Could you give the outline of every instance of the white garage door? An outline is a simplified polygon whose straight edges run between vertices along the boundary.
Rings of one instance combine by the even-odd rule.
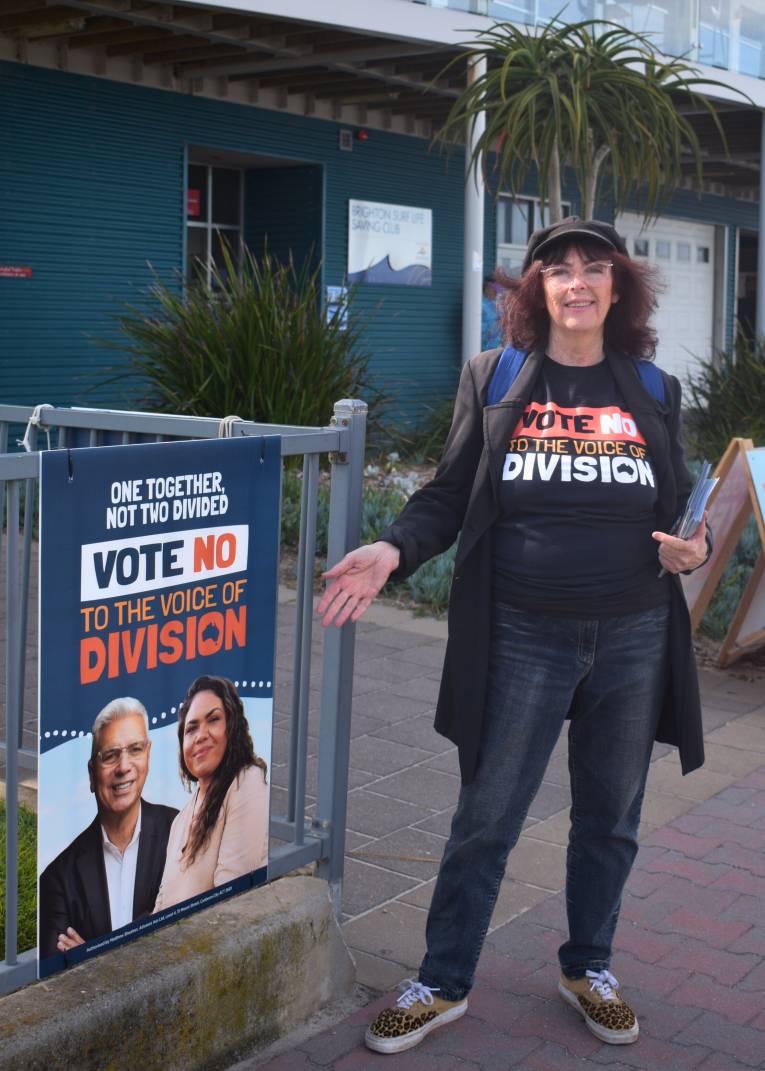
[[[637,259],[646,259],[659,269],[665,289],[659,296],[659,307],[653,319],[658,335],[657,363],[667,371],[677,376],[684,386],[689,373],[695,372],[698,360],[707,358],[712,351],[714,304],[714,226],[668,218],[664,218],[644,228],[641,219],[637,214],[625,213],[616,219],[617,230],[626,238],[630,255]]]

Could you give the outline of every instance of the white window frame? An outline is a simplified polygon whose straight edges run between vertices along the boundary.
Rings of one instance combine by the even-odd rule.
[[[496,242],[495,259],[497,267],[511,273],[515,267],[520,267],[526,253],[527,243],[520,244],[500,242],[498,236]],[[544,225],[541,221],[541,198],[532,196],[514,197],[509,194],[500,194],[500,201],[504,201],[510,204],[532,206],[534,215],[532,230],[535,230]],[[565,215],[569,215],[571,211],[571,202],[563,201],[562,206]],[[545,209],[549,214],[549,203]]]
[[[188,205],[184,205],[186,228],[206,231],[206,282],[209,289],[212,283],[212,264],[213,232],[232,232],[240,239],[232,243],[232,248],[237,251],[243,235],[244,221],[244,168],[223,163],[213,164],[190,159],[187,164],[186,190],[189,186],[189,171],[191,167],[201,167],[206,169],[207,189],[206,221],[196,222],[188,218]],[[239,202],[237,210],[238,224],[216,224],[212,218],[213,190],[213,174],[214,170],[227,170],[236,171],[240,173],[239,192]],[[186,283],[192,282],[193,274],[187,274]]]

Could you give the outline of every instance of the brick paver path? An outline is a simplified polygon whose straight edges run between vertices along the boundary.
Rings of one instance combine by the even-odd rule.
[[[418,1048],[396,1056],[379,1056],[363,1048],[363,1033],[370,1018],[392,998],[383,997],[336,1026],[260,1066],[266,1071],[363,1071],[386,1068],[392,1071],[540,1071],[605,1066],[616,1069],[732,1071],[765,1067],[765,766],[645,836],[626,892],[616,940],[613,968],[639,1016],[642,1034],[637,1044],[618,1047],[603,1045],[587,1031],[581,1019],[556,996],[556,950],[564,935],[565,904],[563,894],[554,895],[491,933],[480,964],[467,1015],[459,1022],[435,1032]]]

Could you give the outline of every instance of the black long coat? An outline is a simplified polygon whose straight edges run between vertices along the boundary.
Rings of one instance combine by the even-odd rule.
[[[491,612],[492,531],[499,514],[498,486],[505,449],[529,399],[545,354],[541,349],[531,353],[506,397],[495,405],[485,405],[488,387],[502,351],[497,348],[480,354],[464,365],[457,394],[453,420],[441,462],[432,481],[413,495],[395,522],[377,537],[399,547],[402,560],[392,579],[404,579],[428,559],[446,550],[459,534],[448,616],[448,641],[435,722],[436,730],[458,745],[462,782],[467,783],[473,779],[479,755],[488,667]],[[680,437],[680,386],[676,378],[663,372],[666,404],[662,406],[644,390],[631,359],[607,351],[606,356],[619,389],[649,448],[658,487],[657,528],[668,532],[689,495],[693,483],[684,461]],[[699,695],[689,616],[679,578],[673,575],[670,621],[670,671],[656,739],[678,746],[684,774],[703,764],[704,754]]]

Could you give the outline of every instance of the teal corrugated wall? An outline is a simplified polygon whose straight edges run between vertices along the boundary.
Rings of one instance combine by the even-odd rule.
[[[169,280],[182,264],[184,151],[186,144],[302,160],[324,168],[324,284],[341,285],[346,270],[348,198],[424,206],[433,209],[434,284],[430,288],[367,285],[359,290],[359,311],[372,317],[366,340],[373,355],[373,371],[398,396],[397,416],[410,419],[451,390],[460,355],[460,307],[462,256],[462,159],[457,152],[448,161],[421,139],[375,131],[349,153],[337,149],[340,124],[10,63],[0,63],[3,139],[2,164],[3,214],[2,263],[31,266],[32,280],[0,279],[2,350],[0,396],[5,402],[116,405],[136,399],[128,381],[110,381],[120,356],[101,341],[117,339],[111,316],[122,301],[138,302],[150,278],[146,261]]]
[[[341,124],[0,61],[2,144],[0,175],[2,206],[0,264],[32,267],[32,280],[0,278],[0,397],[5,402],[101,405],[123,405],[137,399],[135,380],[113,378],[125,365],[106,343],[118,341],[112,317],[123,301],[139,304],[150,277],[147,261],[167,280],[182,266],[184,214],[183,195],[184,152],[189,145],[297,160],[313,165],[291,175],[278,197],[265,173],[247,176],[248,197],[269,181],[272,190],[245,222],[251,237],[269,228],[282,246],[294,234],[320,242],[325,284],[341,285],[346,271],[348,198],[430,207],[433,211],[433,285],[429,288],[366,285],[359,289],[358,309],[372,320],[366,334],[375,374],[397,398],[395,417],[413,420],[453,390],[460,362],[463,186],[463,155],[431,151],[426,140],[373,130],[348,153],[337,149]],[[667,214],[757,229],[757,205],[680,191]],[[492,198],[487,197],[485,274],[494,269],[495,224]],[[732,331],[734,264],[730,257],[728,331]],[[302,181],[306,202],[295,205],[295,191]]]

